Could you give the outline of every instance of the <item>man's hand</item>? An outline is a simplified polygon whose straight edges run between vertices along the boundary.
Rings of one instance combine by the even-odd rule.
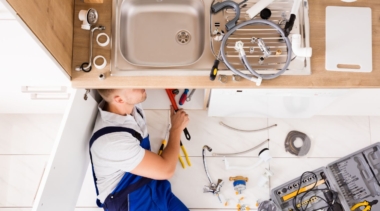
[[[174,110],[172,106],[171,107],[171,125],[172,125],[171,129],[172,133],[174,131],[183,131],[186,127],[189,121],[189,118],[187,113],[181,109],[179,109],[176,113]]]
[[[168,179],[174,174],[175,170],[178,160],[178,154],[180,150],[180,140],[182,131],[185,129],[189,121],[188,114],[181,109],[175,112],[172,106],[171,108],[171,123],[172,125],[169,138],[167,147],[164,150],[161,156],[160,156],[147,150],[146,149],[144,157],[140,164],[134,169],[130,172],[134,174],[155,179]]]

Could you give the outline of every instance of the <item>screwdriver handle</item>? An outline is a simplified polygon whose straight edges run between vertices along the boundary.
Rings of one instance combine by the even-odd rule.
[[[187,95],[189,91],[189,89],[185,89],[183,93],[180,98],[179,103],[179,105],[183,105],[187,98]]]
[[[210,75],[210,80],[213,81],[214,81],[217,75],[218,71],[219,60],[215,60],[214,63],[214,64],[211,70]]]
[[[171,93],[171,89],[166,89],[166,92],[170,100],[174,110],[175,110],[176,113],[178,111],[178,107],[174,98],[173,94]],[[183,131],[184,131],[185,136],[188,141],[189,139],[190,141],[191,137],[186,127]]]

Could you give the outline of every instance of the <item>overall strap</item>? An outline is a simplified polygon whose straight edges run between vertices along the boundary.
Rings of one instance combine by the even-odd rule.
[[[117,132],[125,132],[130,133],[130,134],[141,142],[143,140],[141,134],[132,129],[123,127],[106,127],[104,128],[103,128],[94,133],[90,140],[89,152],[92,168],[93,177],[97,195],[98,197],[99,193],[97,185],[97,179],[95,173],[92,159],[91,148],[94,142],[100,137],[107,134]],[[96,202],[98,206],[99,207],[103,207],[103,205],[98,198]]]
[[[144,118],[141,111],[136,107],[136,110],[142,118]]]

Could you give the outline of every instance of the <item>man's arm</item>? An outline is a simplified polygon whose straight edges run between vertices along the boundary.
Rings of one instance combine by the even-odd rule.
[[[145,150],[145,154],[141,162],[137,166],[137,167],[130,172],[134,174],[158,180],[168,179],[173,176],[178,160],[178,154],[180,150],[180,142],[181,134],[183,130],[187,125],[189,121],[188,116],[185,111],[181,110],[175,113],[173,108],[171,108],[171,120],[172,126],[170,131],[170,135],[168,143],[161,156],[158,155],[150,151]]]

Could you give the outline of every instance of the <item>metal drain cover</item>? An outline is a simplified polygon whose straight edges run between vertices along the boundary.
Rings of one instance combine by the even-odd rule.
[[[189,32],[184,30],[182,30],[178,32],[176,38],[177,42],[180,44],[186,44],[190,41],[191,37]]]

